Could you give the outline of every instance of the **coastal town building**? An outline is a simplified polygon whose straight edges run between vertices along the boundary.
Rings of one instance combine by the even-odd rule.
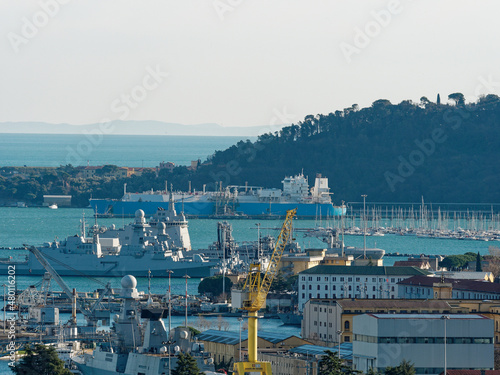
[[[481,315],[445,314],[377,314],[373,313],[354,316],[353,368],[366,373],[371,369],[382,372],[389,366],[393,367],[397,366],[404,360],[411,362],[414,366],[417,375],[424,374],[440,374],[447,365],[452,369],[494,370],[493,321]]]
[[[432,277],[416,275],[410,278],[407,278],[398,282],[398,298],[409,299],[459,299],[482,300],[500,300],[500,284],[486,281],[482,281],[463,279],[454,279],[443,277]]]
[[[284,254],[281,259],[278,269],[286,277],[292,276],[311,268],[321,264],[330,265],[335,265],[350,266],[353,261],[353,256],[343,257],[339,256],[336,254],[327,254],[325,249],[305,249],[304,253],[296,253]]]
[[[60,207],[70,207],[71,205],[72,196],[70,195],[43,195],[43,205],[46,206],[54,205],[54,204]]]
[[[414,267],[388,267],[366,266],[349,266],[319,265],[303,271],[299,273],[298,284],[298,303],[299,311],[302,311],[306,302],[312,298],[330,298],[334,299],[341,298],[361,298],[372,299],[383,298],[392,299],[397,298],[398,294],[397,286],[399,282],[416,275],[424,276],[429,274],[427,271],[418,269]]]
[[[169,171],[167,172],[172,172],[175,167],[175,163],[171,162],[167,162],[161,161],[163,162],[160,162],[158,167],[156,168],[160,171],[165,169]]]
[[[433,300],[409,300],[387,299],[360,299],[356,300],[350,299],[312,299],[305,303],[302,322],[301,330],[301,336],[305,339],[310,341],[316,344],[330,346],[337,345],[339,341],[344,342],[353,342],[354,322],[353,318],[358,315],[370,313],[405,314],[426,314],[431,313],[435,314],[468,313],[469,311],[466,307],[456,306],[451,306],[447,301]]]
[[[309,375],[318,373],[318,363],[328,350],[332,352],[336,355],[339,355],[339,347],[331,348],[321,346],[306,344],[291,349],[287,351],[270,352],[264,351],[259,354],[260,360],[271,362],[272,371],[273,375]],[[343,343],[340,347],[340,358],[348,363],[352,362],[352,343]]]
[[[197,336],[199,341],[204,344],[205,351],[210,352],[216,362],[222,362],[226,363],[239,361],[240,339],[240,333],[232,331],[223,331],[211,329],[201,333]],[[258,330],[258,346],[259,350],[284,351],[303,345],[311,343],[296,336],[280,332],[274,332]],[[241,330],[241,348],[246,351],[248,347],[248,330]]]
[[[96,177],[125,178],[130,177],[133,175],[140,176],[146,171],[156,172],[156,168],[129,167],[120,167],[113,165],[106,165],[102,166],[92,166],[76,167],[79,171],[79,177],[83,179],[90,179]]]

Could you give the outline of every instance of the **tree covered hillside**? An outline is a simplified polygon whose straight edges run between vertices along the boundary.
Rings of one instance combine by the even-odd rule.
[[[370,201],[420,201],[422,195],[427,201],[442,202],[500,202],[500,99],[495,94],[480,98],[477,102],[466,104],[462,94],[456,93],[448,96],[455,104],[435,104],[423,96],[420,103],[405,101],[393,106],[388,100],[376,100],[371,107],[359,109],[357,105],[325,115],[308,116],[302,121],[273,134],[264,134],[254,143],[243,141],[224,151],[216,152],[210,160],[211,164],[202,166],[194,175],[186,176],[179,181],[189,179],[200,189],[202,183],[222,181],[224,185],[243,184],[280,187],[283,176],[299,173],[303,169],[312,184],[315,173],[320,173],[329,178],[335,201],[360,201],[360,194],[368,194]]]
[[[500,203],[500,98],[495,95],[487,95],[472,103],[466,103],[462,94],[456,92],[448,97],[453,104],[434,103],[422,96],[420,103],[405,101],[395,105],[386,100],[377,100],[369,107],[360,109],[356,104],[341,111],[313,116],[306,116],[303,121],[284,128],[278,132],[261,135],[256,142],[243,141],[223,151],[218,151],[195,170],[181,165],[172,169],[146,170],[140,175],[118,177],[112,173],[117,166],[104,166],[93,177],[82,177],[82,169],[69,165],[56,168],[6,167],[0,170],[0,204],[22,201],[39,205],[43,200],[43,194],[68,194],[73,196],[73,205],[87,206],[89,197],[120,199],[123,194],[123,184],[127,182],[127,191],[140,192],[151,189],[163,190],[167,180],[177,190],[187,191],[190,181],[192,189],[202,190],[204,185],[207,190],[233,185],[244,185],[282,188],[281,181],[287,175],[295,175],[302,171],[310,178],[308,183],[313,184],[317,172],[328,178],[335,203],[361,201],[360,194],[367,194],[370,202],[420,202],[422,195],[426,202],[489,203]]]

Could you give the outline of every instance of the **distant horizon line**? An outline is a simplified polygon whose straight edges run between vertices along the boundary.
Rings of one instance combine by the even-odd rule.
[[[254,135],[207,135],[185,134],[119,134],[113,133],[115,134],[105,134],[111,136],[124,136],[145,137],[149,137],[153,136],[155,137],[159,136],[174,137],[201,137],[205,138],[210,137],[218,138],[222,137],[233,138],[238,138],[245,137],[258,138]],[[2,132],[0,129],[0,134],[15,135],[62,135],[81,136],[85,136],[85,134],[75,133],[51,133],[29,132]]]

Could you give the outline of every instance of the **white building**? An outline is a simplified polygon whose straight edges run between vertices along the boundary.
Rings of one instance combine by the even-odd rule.
[[[299,285],[298,296],[299,310],[303,311],[304,306],[307,301],[312,298],[338,299],[343,298],[363,298],[368,299],[385,298],[392,299],[397,298],[398,294],[397,283],[416,275],[425,275],[430,274],[426,271],[412,267],[389,267],[367,266],[341,266],[319,265],[318,266],[305,270],[299,273]]]
[[[382,371],[388,366],[393,367],[397,366],[404,360],[409,361],[414,365],[417,374],[438,374],[444,371],[445,363],[445,352],[447,369],[479,369],[494,370],[493,321],[481,315],[455,314],[450,315],[434,314],[366,314],[354,316],[353,368],[366,373],[371,367],[375,370]]]

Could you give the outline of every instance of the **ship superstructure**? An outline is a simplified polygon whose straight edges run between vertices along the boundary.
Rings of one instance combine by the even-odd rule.
[[[143,210],[138,210],[132,223],[120,229],[99,227],[95,224],[91,231],[91,236],[86,236],[84,231],[79,235],[69,237],[65,240],[44,243],[39,250],[61,276],[123,276],[133,272],[136,276],[168,277],[170,269],[173,277],[182,277],[187,274],[191,277],[209,277],[217,263],[208,261],[200,254],[190,254],[191,245],[188,234],[183,233],[184,222],[178,225],[167,226],[164,220],[157,220],[153,227],[146,222]],[[13,261],[1,263],[16,265],[16,275],[44,275],[45,269],[35,257],[28,254],[25,261]],[[173,235],[174,239],[169,235],[167,231]],[[7,270],[7,266],[1,268]]]
[[[162,318],[165,310],[145,307],[139,312],[139,295],[136,288],[137,280],[131,274],[123,277],[121,282],[122,288],[120,296],[123,300],[120,312],[114,319],[113,329],[115,333],[113,340],[109,343],[100,345],[90,354],[86,354],[74,360],[79,370],[85,375],[107,375],[111,374],[134,375],[138,374],[147,375],[158,375],[167,374],[177,367],[178,355],[188,353],[194,357],[200,370],[204,372],[214,372],[213,358],[203,351],[203,345],[193,341],[190,330],[186,328],[177,328],[168,333]]]

